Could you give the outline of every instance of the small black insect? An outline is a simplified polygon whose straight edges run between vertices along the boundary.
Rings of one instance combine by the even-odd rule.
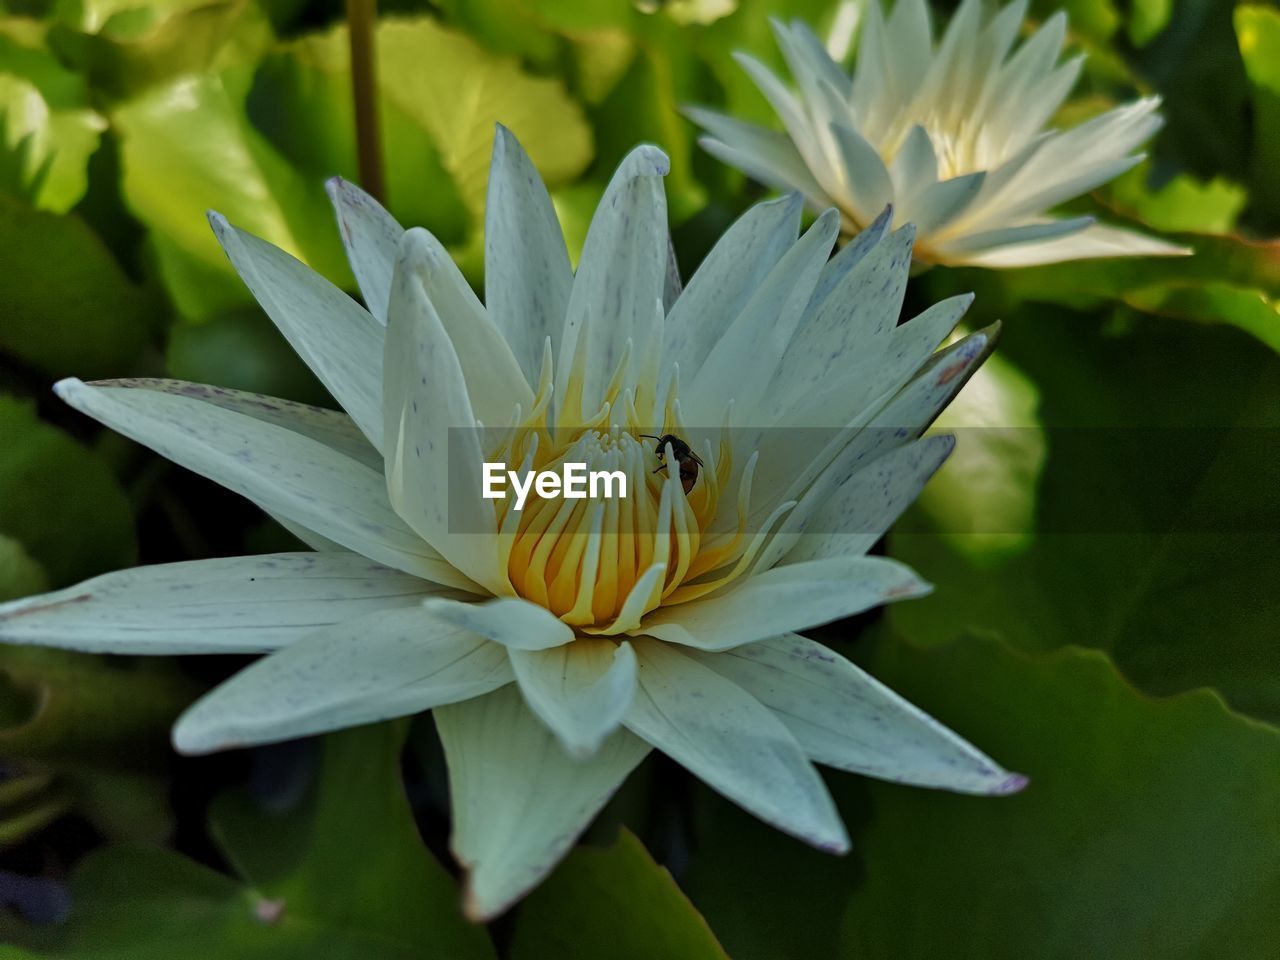
[[[688,443],[674,434],[667,433],[659,437],[646,434],[639,434],[643,437],[656,440],[655,453],[661,462],[655,473],[665,471],[669,465],[665,462],[665,449],[668,444],[672,447],[672,452],[679,466],[679,474],[682,487],[686,495],[690,492],[697,480],[700,468],[705,464],[693,451]]]

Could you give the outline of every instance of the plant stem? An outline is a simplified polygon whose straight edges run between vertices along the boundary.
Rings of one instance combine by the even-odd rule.
[[[374,32],[377,17],[376,0],[347,0],[346,5],[349,34],[352,84],[359,175],[362,187],[382,203],[386,201],[381,142],[378,118]]]

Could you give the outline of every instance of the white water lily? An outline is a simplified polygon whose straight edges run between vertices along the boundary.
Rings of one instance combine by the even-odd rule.
[[[339,180],[330,184],[338,221],[367,309],[289,255],[213,215],[215,233],[257,299],[346,413],[212,387],[164,380],[62,381],[56,391],[73,407],[255,502],[316,551],[176,563],[111,573],[69,589],[0,606],[0,640],[126,654],[267,653],[188,709],[173,731],[176,748],[189,754],[276,741],[433,709],[449,764],[456,855],[468,872],[467,912],[479,920],[497,915],[545,876],[648,750],[659,749],[760,818],[827,851],[845,851],[848,837],[813,761],[874,777],[974,794],[1009,794],[1024,782],[832,651],[794,632],[928,589],[902,564],[866,553],[951,451],[951,437],[918,438],[990,349],[985,331],[938,350],[972,299],[957,296],[898,326],[913,240],[910,227],[889,234],[884,218],[831,260],[839,216],[826,213],[801,237],[799,197],[757,205],[728,230],[682,292],[669,251],[661,151],[640,146],[623,161],[594,216],[575,276],[547,190],[514,138],[499,128],[489,180],[483,305],[430,232],[403,228],[369,196]],[[568,459],[627,473],[628,500],[535,499],[522,512],[480,495],[484,459],[542,467]],[[639,433],[661,427],[679,434],[734,422],[701,448],[703,467],[688,491]],[[805,460],[783,453],[781,444],[798,436],[826,438]]]
[[[848,75],[802,22],[773,23],[777,41],[798,88],[791,91],[768,67],[745,53],[736,57],[782,120],[785,134],[694,106],[685,112],[709,134],[699,141],[712,154],[768,185],[801,192],[815,209],[839,208],[846,233],[857,233],[891,203],[897,223],[915,223],[917,262],[1007,268],[1095,257],[1186,254],[1190,251],[1132,231],[1095,223],[1092,217],[1051,218],[1046,212],[1111,180],[1144,159],[1133,151],[1160,129],[1159,98],[1150,97],[1119,107],[1068,130],[1045,129],[1076,83],[1083,57],[1058,63],[1066,32],[1066,14],[1059,10],[1015,50],[1015,41],[1026,12],[1026,0],[1018,0],[984,22],[981,0],[964,0],[936,47],[927,0],[899,0],[886,22],[877,0],[866,5],[853,75]]]

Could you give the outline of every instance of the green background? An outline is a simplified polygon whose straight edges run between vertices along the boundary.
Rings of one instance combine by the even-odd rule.
[[[1000,800],[965,798],[826,774],[855,842],[851,856],[835,860],[765,828],[659,757],[647,760],[564,864],[517,909],[486,929],[463,922],[447,842],[443,760],[429,719],[341,733],[320,742],[192,761],[169,753],[166,728],[185,704],[240,664],[232,659],[144,662],[0,647],[0,891],[25,890],[0,906],[0,956],[94,958],[560,958],[800,960],[895,958],[1262,958],[1280,951],[1280,357],[1280,12],[1270,5],[1212,0],[1080,0],[1069,4],[1071,45],[1090,56],[1063,123],[1142,93],[1161,93],[1167,122],[1140,168],[1070,206],[1195,247],[1189,260],[1102,261],[997,272],[935,268],[914,280],[909,307],[974,289],[973,326],[1004,320],[1001,348],[945,419],[961,433],[960,449],[885,545],[939,586],[933,595],[820,636],[1032,782],[1023,794]],[[333,173],[357,180],[344,11],[334,0],[0,0],[0,600],[133,564],[291,548],[289,536],[241,502],[75,415],[51,396],[56,378],[167,375],[320,402],[327,398],[233,275],[204,220],[212,206],[353,291],[322,184]],[[687,277],[723,227],[764,192],[701,153],[677,105],[697,101],[767,123],[771,114],[729,55],[739,48],[777,64],[767,15],[800,16],[825,30],[835,5],[817,0],[676,0],[644,10],[627,0],[392,0],[381,8],[378,79],[390,210],[403,222],[429,226],[481,285],[483,197],[494,121],[512,127],[549,183],[575,254],[605,181],[635,141],[655,141],[672,156],[667,185],[676,250]],[[1033,0],[1032,21],[1055,7]]]

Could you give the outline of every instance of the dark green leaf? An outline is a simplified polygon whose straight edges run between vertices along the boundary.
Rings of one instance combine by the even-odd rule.
[[[314,793],[302,809],[272,814],[259,810],[245,793],[222,796],[211,811],[212,829],[222,849],[238,870],[262,895],[282,904],[286,914],[309,918],[397,946],[410,956],[467,960],[493,957],[485,932],[462,918],[456,884],[422,845],[400,782],[399,756],[403,738],[402,724],[386,724],[336,733],[325,738],[320,772]]]
[[[1280,914],[1270,907],[1280,889],[1280,732],[1230,713],[1215,695],[1202,691],[1163,701],[1150,700],[1128,688],[1101,653],[1070,649],[1033,657],[1014,653],[993,640],[968,638],[925,652],[904,642],[885,642],[870,667],[877,676],[1006,764],[1031,776],[1028,788],[1011,798],[963,797],[878,783],[872,784],[873,818],[856,836],[867,876],[847,910],[843,956],[855,960],[912,960],[916,958],[1077,960],[1214,958],[1248,960],[1267,955],[1280,936]]]
[[[655,864],[635,836],[622,829],[615,844],[607,849],[579,847],[520,907],[511,960],[599,960],[605,956],[615,960],[728,960],[706,923],[680,891],[667,871]]]
[[[0,458],[0,533],[18,540],[26,551],[43,566],[54,586],[60,586],[105,571],[133,564],[137,554],[132,512],[127,498],[103,460],[62,432],[36,418],[33,405],[0,394],[0,435],[3,439],[3,454]]]
[[[95,376],[123,372],[148,342],[157,307],[154,299],[127,276],[98,236],[77,215],[37,211],[24,200],[0,193],[0,295],[0,348],[53,377],[70,375]]]

